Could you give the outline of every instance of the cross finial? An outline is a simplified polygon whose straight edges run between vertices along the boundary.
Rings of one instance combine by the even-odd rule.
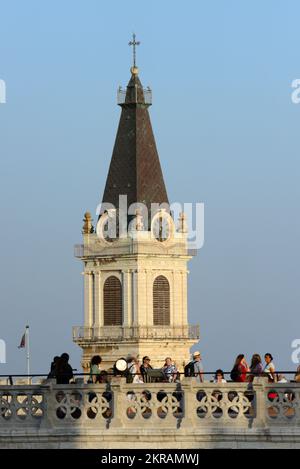
[[[133,68],[136,68],[136,46],[140,45],[140,41],[136,41],[136,37],[135,33],[133,33],[132,38],[133,38],[132,41],[129,42],[129,46],[133,46]]]

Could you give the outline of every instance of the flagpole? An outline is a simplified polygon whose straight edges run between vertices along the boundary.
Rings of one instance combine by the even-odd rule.
[[[28,384],[30,384],[30,349],[29,332],[29,327],[27,324],[26,328],[25,333],[26,331],[26,338],[25,342],[26,346],[26,352],[27,368],[27,372]]]

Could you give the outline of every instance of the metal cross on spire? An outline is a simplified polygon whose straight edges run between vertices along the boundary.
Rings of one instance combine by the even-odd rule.
[[[134,32],[132,36],[133,38],[133,40],[129,42],[128,46],[133,46],[133,67],[136,68],[136,46],[140,45],[140,41],[136,41],[136,36]]]

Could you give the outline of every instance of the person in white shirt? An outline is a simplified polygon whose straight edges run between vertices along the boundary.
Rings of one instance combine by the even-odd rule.
[[[265,357],[265,362],[266,364],[264,370],[264,372],[268,377],[269,382],[276,382],[276,378],[275,367],[273,362],[273,358],[271,354],[270,353],[266,353],[264,359]]]
[[[217,383],[224,383],[228,382],[224,379],[224,372],[220,369],[218,369],[215,374],[214,381],[212,382]]]
[[[132,382],[132,383],[139,384],[143,383],[142,375],[141,374],[140,370],[140,366],[138,358],[134,356],[129,356],[128,358],[127,356],[128,368],[128,369],[131,375],[133,375]]]

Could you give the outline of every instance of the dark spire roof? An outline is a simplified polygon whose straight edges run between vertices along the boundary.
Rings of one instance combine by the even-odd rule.
[[[150,213],[151,203],[168,203],[168,199],[150,119],[148,110],[151,93],[150,89],[144,90],[138,76],[138,67],[131,67],[132,74],[127,87],[126,93],[119,89],[119,103],[122,108],[120,120],[102,201],[104,203],[112,203],[117,209],[119,205],[119,195],[126,193],[129,207],[132,203],[141,202],[146,204]]]

